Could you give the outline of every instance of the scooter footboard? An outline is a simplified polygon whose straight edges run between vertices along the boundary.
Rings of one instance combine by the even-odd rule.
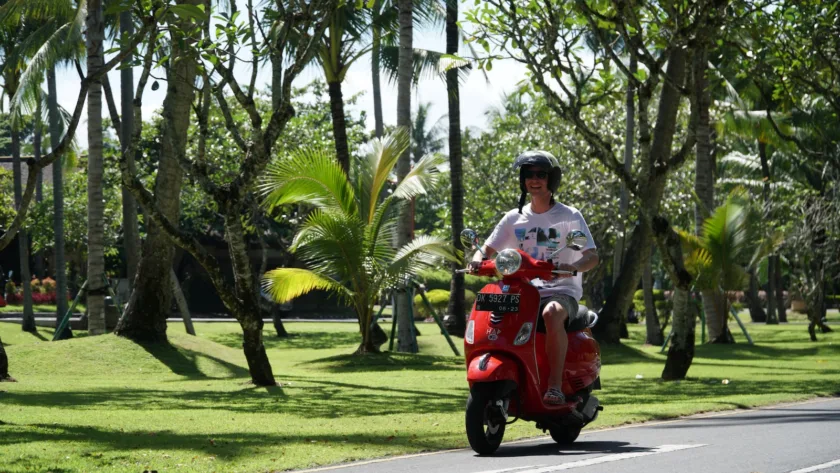
[[[472,359],[469,364],[467,372],[467,379],[471,386],[477,382],[491,382],[508,380],[518,384],[520,370],[517,361],[511,357],[499,354],[486,353]]]

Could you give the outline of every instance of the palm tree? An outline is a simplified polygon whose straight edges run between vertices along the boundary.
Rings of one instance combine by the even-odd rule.
[[[104,170],[103,151],[102,104],[102,88],[101,81],[94,81],[88,92],[88,182],[87,186],[88,204],[88,263],[87,268],[88,288],[87,292],[88,330],[93,335],[105,333],[104,290],[107,286],[104,264],[104,208],[102,184]],[[88,15],[86,25],[87,72],[91,75],[103,66],[103,47],[104,25],[101,0],[87,0]]]
[[[3,79],[2,94],[12,98],[17,94],[20,87],[20,80],[25,67],[24,55],[21,46],[22,40],[28,36],[33,24],[18,12],[9,12],[8,8],[3,8],[2,23],[0,30],[0,47],[3,53],[3,62],[0,68],[0,74]],[[27,233],[22,227],[18,234],[20,270],[20,276],[23,289],[23,300],[24,308],[22,330],[31,332],[36,330],[32,301],[29,260],[29,246]],[[22,120],[13,117],[10,128],[11,142],[11,149],[13,161],[14,196],[16,210],[21,206],[22,192],[21,144],[20,131]]]
[[[420,102],[412,120],[410,153],[412,157],[412,162],[415,163],[427,154],[436,153],[443,149],[443,141],[441,134],[440,119],[429,127],[429,110],[431,106],[431,102]]]
[[[399,51],[397,93],[397,126],[409,130],[411,126],[411,85],[413,77],[413,7],[412,0],[399,0]],[[397,351],[408,352],[417,352],[417,347],[410,306],[412,302],[407,292],[398,290],[396,297],[396,303],[394,309],[397,313],[398,335]],[[413,215],[404,209],[398,220],[396,242],[398,247],[405,245],[411,240],[413,231]],[[396,166],[397,178],[402,181],[410,172],[410,149],[406,146],[402,151]]]
[[[724,294],[728,291],[742,290],[749,281],[749,270],[781,244],[783,237],[781,233],[776,232],[769,238],[761,238],[757,213],[751,210],[745,193],[741,190],[732,192],[724,204],[713,211],[710,216],[703,221],[701,236],[696,236],[686,232],[681,233],[684,243],[690,249],[686,261],[686,267],[696,278],[696,287],[701,290],[713,290]],[[729,314],[729,305],[727,297],[715,298],[716,313]],[[721,336],[731,340],[712,340],[712,342],[732,342],[730,333],[721,327],[711,327]],[[718,323],[725,324],[728,317],[724,317]]]
[[[139,249],[140,241],[138,223],[137,205],[129,190],[124,186],[122,192],[124,249],[126,254],[126,273],[128,280],[129,292],[133,289],[134,280],[139,263],[140,253]],[[134,130],[134,117],[133,110],[134,88],[133,67],[129,67],[133,60],[133,54],[129,53],[124,60],[120,75],[121,103],[121,128],[120,132],[122,153],[126,153]],[[131,10],[125,10],[119,14],[120,35],[124,38],[130,38],[134,33],[134,28]],[[128,160],[129,167],[133,169],[134,163],[133,155],[129,153]]]
[[[316,206],[295,236],[291,249],[309,269],[281,268],[267,272],[263,282],[268,293],[280,304],[315,289],[327,290],[338,295],[355,309],[362,338],[357,354],[377,352],[379,347],[373,338],[373,308],[382,293],[396,283],[443,258],[454,260],[456,255],[443,239],[427,236],[419,237],[394,249],[393,245],[399,204],[424,193],[439,175],[435,171],[444,158],[439,155],[427,155],[388,192],[391,174],[398,160],[408,147],[409,139],[403,128],[381,139],[372,140],[371,151],[356,161],[352,180],[328,153],[315,150],[301,150],[270,165],[261,187],[267,207],[303,202]]]
[[[82,32],[86,15],[86,4],[82,1],[74,5],[71,1],[60,0],[53,2],[39,2],[34,4],[23,1],[9,1],[3,8],[3,15],[23,14],[38,25],[21,43],[22,54],[28,58],[27,68],[22,74],[18,91],[11,99],[12,113],[25,112],[41,105],[44,99],[41,87],[46,72],[48,91],[46,102],[51,146],[53,150],[61,140],[63,132],[69,120],[68,114],[58,106],[57,100],[55,66],[60,62],[72,59],[81,59],[84,55]],[[63,156],[52,166],[54,218],[54,259],[56,287],[56,325],[67,312],[66,294],[68,290],[64,246]],[[73,336],[68,326],[61,338]]]

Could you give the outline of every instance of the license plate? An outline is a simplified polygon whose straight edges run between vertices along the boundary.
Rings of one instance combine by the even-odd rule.
[[[514,294],[480,293],[476,295],[476,310],[481,311],[489,311],[498,313],[517,312],[519,311],[520,294]]]

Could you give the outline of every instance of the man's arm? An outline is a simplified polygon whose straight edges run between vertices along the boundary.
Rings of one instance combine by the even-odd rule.
[[[576,271],[581,272],[585,272],[590,270],[594,268],[598,265],[599,261],[597,250],[593,249],[588,249],[583,252],[582,256],[579,260],[572,264]]]

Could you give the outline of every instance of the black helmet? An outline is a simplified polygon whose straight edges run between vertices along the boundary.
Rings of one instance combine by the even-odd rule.
[[[541,150],[531,150],[521,153],[514,161],[514,170],[519,170],[519,178],[521,194],[519,204],[519,212],[520,214],[524,205],[527,193],[525,184],[525,180],[522,174],[522,168],[526,166],[538,166],[544,168],[549,172],[548,187],[552,194],[558,189],[562,178],[562,171],[557,160],[550,152]],[[550,202],[554,203],[553,194]]]

